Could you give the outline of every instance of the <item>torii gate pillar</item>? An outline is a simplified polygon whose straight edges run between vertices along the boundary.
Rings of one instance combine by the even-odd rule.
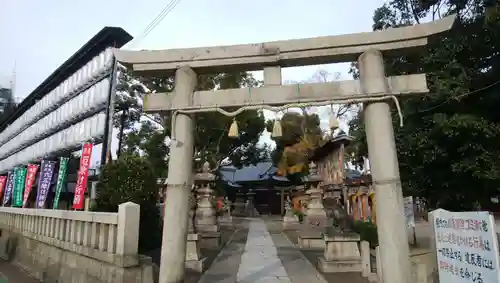
[[[381,261],[384,268],[382,283],[393,283],[412,282],[409,249],[403,206],[403,199],[393,127],[389,102],[374,102],[364,104],[364,119],[370,165],[377,206],[377,222]],[[364,93],[388,93],[388,87],[385,75],[382,53],[376,50],[371,50],[364,53],[358,58],[361,86]]]
[[[168,170],[168,184],[166,192],[161,255],[159,283],[165,283],[184,282],[188,219],[189,211],[188,201],[193,181],[193,176],[194,130],[192,118],[188,115],[184,114],[179,114],[172,121],[172,129],[175,129],[175,139],[170,147],[171,151]],[[192,98],[197,82],[197,77],[195,72],[191,68],[185,67],[181,67],[176,70],[175,79],[175,86],[176,102],[188,106],[192,104]]]

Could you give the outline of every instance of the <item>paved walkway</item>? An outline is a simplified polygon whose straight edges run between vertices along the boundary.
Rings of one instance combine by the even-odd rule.
[[[237,282],[246,283],[267,283],[276,282],[291,283],[291,280],[286,271],[278,255],[278,252],[263,220],[257,219],[251,221],[249,227],[248,237],[239,267],[237,275]]]
[[[302,254],[294,248],[293,244],[284,237],[278,229],[271,228],[271,234],[263,219],[248,219],[243,229],[237,231],[226,247],[216,259],[211,266],[200,279],[199,283],[295,283],[327,283],[324,279]]]
[[[0,261],[0,283],[37,283],[41,282],[31,277],[25,272],[16,266],[15,266],[8,262],[1,260]]]

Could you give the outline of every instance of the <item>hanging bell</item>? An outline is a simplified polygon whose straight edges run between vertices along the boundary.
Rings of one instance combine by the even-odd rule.
[[[282,137],[282,127],[280,121],[281,120],[275,119],[271,136],[276,138],[277,137]]]
[[[329,126],[332,131],[338,129],[340,125],[338,119],[333,115],[331,115],[329,121]]]
[[[229,129],[228,136],[229,137],[234,138],[238,138],[239,136],[238,124],[237,123],[235,119],[233,119],[233,121]]]

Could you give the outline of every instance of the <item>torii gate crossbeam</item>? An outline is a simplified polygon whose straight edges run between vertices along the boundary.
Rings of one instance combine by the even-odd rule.
[[[190,112],[209,111],[215,107],[255,105],[278,105],[302,102],[354,99],[365,99],[364,116],[373,183],[376,194],[378,231],[384,283],[411,283],[412,279],[399,169],[389,103],[380,99],[385,97],[428,92],[424,74],[386,77],[382,54],[389,56],[403,54],[426,46],[429,38],[452,29],[456,16],[450,16],[436,22],[372,32],[354,34],[241,45],[150,51],[131,51],[115,50],[116,59],[141,75],[157,73],[168,74],[175,73],[175,89],[172,95],[154,94],[146,96],[145,107],[146,112],[159,112],[176,111],[177,115],[172,126],[176,133],[169,162],[167,201],[164,222],[160,277],[159,283],[183,283],[188,214],[188,197],[192,182],[193,146],[193,122]],[[343,82],[281,86],[281,68],[284,67],[355,61],[359,62],[360,80]],[[197,74],[211,72],[250,71],[264,69],[264,87],[252,89],[239,89],[212,91],[195,91]],[[379,101],[367,101],[379,97]]]

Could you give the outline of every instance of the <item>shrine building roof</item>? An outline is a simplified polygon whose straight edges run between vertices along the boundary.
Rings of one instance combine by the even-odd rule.
[[[351,143],[354,139],[350,136],[345,134],[342,134],[335,137],[333,137],[328,140],[321,146],[315,149],[309,159],[309,161],[313,161],[316,162],[321,160],[328,156],[329,154],[335,150],[340,148],[342,145],[346,146]]]

